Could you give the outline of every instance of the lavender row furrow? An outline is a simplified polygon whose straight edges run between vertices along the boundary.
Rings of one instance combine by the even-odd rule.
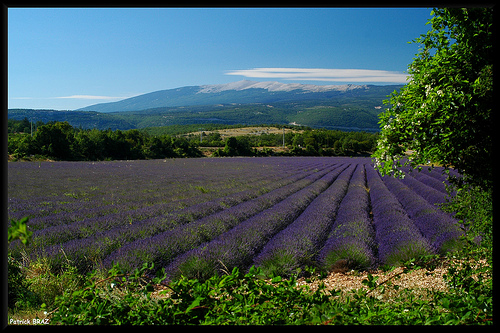
[[[328,231],[333,223],[338,206],[344,196],[352,174],[356,166],[352,163],[349,167],[335,170],[335,179],[329,188],[316,197],[298,218],[294,222],[274,236],[264,247],[257,257],[254,258],[253,262],[256,266],[260,266],[265,272],[288,276],[304,266],[314,258],[325,241]]]
[[[217,274],[222,270],[230,270],[235,267],[242,268],[251,264],[252,259],[273,236],[292,222],[303,212],[313,199],[330,186],[338,173],[330,172],[307,187],[291,195],[271,208],[263,211],[238,225],[230,230],[220,235],[215,239],[196,248],[180,256],[165,269],[170,280],[181,274],[194,277],[196,276],[207,277]]]
[[[269,208],[312,183],[332,169],[331,166],[329,169],[310,173],[310,171],[297,176],[294,181],[267,193],[199,220],[159,234],[153,237],[136,240],[125,245],[109,255],[103,263],[107,266],[117,263],[125,267],[135,267],[145,260],[154,262],[158,265],[165,265],[176,256],[197,246],[202,243],[210,240],[265,209]]]
[[[448,173],[447,174],[444,167],[434,167],[428,174],[429,176],[434,178],[442,182],[446,185],[450,185],[449,176],[460,178],[462,176],[454,169],[448,169]]]
[[[395,196],[389,191],[376,170],[372,167],[367,166],[366,171],[367,185],[368,185],[373,216],[373,222],[375,229],[375,239],[378,245],[377,254],[378,260],[381,264],[394,265],[401,263],[412,258],[433,253],[433,249],[427,240],[409,217]]]
[[[402,205],[410,217],[415,223],[422,233],[429,241],[436,251],[440,253],[451,251],[460,246],[460,238],[462,232],[456,220],[455,220],[429,203],[398,180],[387,176],[382,179],[391,192],[392,192]]]
[[[427,185],[413,177],[407,176],[402,179],[398,180],[405,185],[413,191],[424,199],[429,203],[433,205],[445,203],[447,195],[444,193],[439,191],[432,187]]]
[[[439,180],[429,175],[429,172],[422,171],[420,172],[414,172],[409,175],[413,177],[424,184],[433,188],[438,191],[443,192],[441,193],[447,194],[446,188],[444,180]]]
[[[341,203],[336,217],[335,222],[326,242],[319,255],[319,262],[327,269],[335,268],[340,265],[347,266],[357,269],[367,269],[373,267],[375,264],[374,250],[376,249],[375,238],[375,232],[369,214],[370,203],[365,181],[365,165],[359,164],[356,169],[351,180],[346,194]]]
[[[436,170],[429,167],[430,168],[423,167],[419,170],[417,169],[413,169],[408,166],[398,168],[404,172],[406,176],[410,176],[421,182],[426,185],[431,187],[441,192],[447,194],[446,190],[445,181],[446,177]]]

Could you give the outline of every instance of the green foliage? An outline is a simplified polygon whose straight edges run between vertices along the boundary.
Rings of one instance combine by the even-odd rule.
[[[226,139],[225,146],[223,151],[224,156],[251,156],[253,153],[251,148],[250,143],[245,137],[230,137]]]
[[[435,302],[446,310],[446,324],[468,324],[472,323],[479,324],[493,324],[493,281],[492,274],[493,270],[492,253],[491,249],[483,246],[476,247],[466,249],[454,256],[448,267],[447,273],[444,277],[450,287],[450,292],[437,292],[433,295]]]
[[[176,157],[200,157],[201,153],[194,144],[181,137],[174,137],[167,135],[153,136],[135,129],[124,131],[99,130],[95,129],[89,130],[81,130],[75,129],[67,122],[53,122],[39,126],[33,137],[26,134],[9,134],[8,152],[17,159],[28,158],[32,155],[39,155],[59,160],[95,160],[118,159],[154,159]]]
[[[68,122],[56,122],[54,123],[49,123],[39,127],[35,133],[33,139],[36,150],[39,154],[52,157],[58,159],[66,159],[71,158],[74,147],[74,140],[73,129]]]
[[[243,274],[236,267],[230,274],[220,277],[213,277],[202,283],[194,279],[182,278],[168,285],[170,296],[151,297],[152,283],[158,283],[164,277],[160,276],[148,281],[144,275],[152,267],[144,266],[129,276],[121,272],[118,266],[113,267],[105,278],[97,281],[92,274],[88,276],[86,288],[80,290],[67,292],[57,299],[57,308],[52,311],[51,324],[109,324],[113,325],[128,324],[132,325],[199,324],[217,325],[226,324],[278,324],[301,323],[308,310],[329,300],[327,294],[317,291],[312,293],[296,288],[294,280],[283,280],[278,276],[269,281],[263,280],[258,269],[252,268],[247,274]]]
[[[9,255],[8,258],[8,309],[22,309],[40,306],[42,302],[36,293],[31,290],[29,281],[24,276],[21,264]]]
[[[446,203],[441,206],[443,210],[454,214],[463,226],[465,233],[463,237],[464,241],[462,250],[454,255],[454,259],[460,259],[451,261],[445,277],[451,288],[451,292],[447,294],[436,294],[435,298],[440,300],[442,306],[456,313],[460,313],[461,319],[473,322],[491,324],[493,307],[493,281],[492,277],[493,267],[493,189],[483,189],[477,185],[466,184],[459,186],[453,185],[448,188],[448,192],[452,194]],[[450,321],[458,321],[453,316]]]
[[[36,294],[30,290],[30,283],[24,277],[20,263],[13,258],[9,252],[8,257],[8,308],[19,308],[28,307],[39,304],[39,299]],[[31,241],[32,236],[32,232],[27,230],[27,224],[29,218],[25,217],[20,220],[16,220],[12,219],[8,228],[8,242],[19,240],[26,245]]]
[[[484,190],[477,186],[469,184],[460,186],[452,185],[447,188],[449,195],[446,203],[442,204],[442,209],[447,212],[453,213],[455,218],[462,224],[465,231],[466,244],[470,247],[476,247],[478,243],[483,245],[482,247],[491,249],[493,245],[493,189]]]
[[[216,157],[227,156],[266,156],[275,155],[298,156],[346,156],[370,153],[375,147],[377,138],[377,134],[364,132],[348,132],[336,130],[327,130],[323,129],[315,130],[308,129],[302,132],[285,134],[285,143],[289,149],[284,152],[275,152],[265,146],[283,146],[283,134],[275,134],[247,135],[228,138],[223,142],[220,138],[220,145],[211,140],[211,145],[216,146],[220,146],[224,145],[224,149],[217,149],[212,156]],[[252,147],[265,147],[262,151],[252,150]]]
[[[467,180],[481,186],[484,190],[492,185],[493,136],[494,124],[492,119],[493,97],[493,8],[444,8],[433,10],[434,17],[430,21],[431,29],[413,42],[423,45],[413,62],[409,65],[408,72],[412,78],[400,91],[391,95],[389,109],[380,115],[381,132],[377,150],[374,154],[379,170],[385,174],[396,173],[399,162],[406,152],[412,151],[407,162],[413,167],[430,162],[453,167],[465,175]]]
[[[279,275],[265,280],[261,269],[253,267],[245,274],[237,268],[224,276],[213,276],[203,282],[182,277],[170,283],[165,290],[153,297],[153,285],[164,278],[161,274],[151,280],[146,277],[146,272],[154,267],[145,265],[131,274],[125,274],[116,265],[105,276],[98,279],[96,273],[88,274],[85,288],[74,291],[67,291],[57,299],[56,306],[51,312],[50,324],[164,325],[168,324],[187,325],[231,325],[240,324],[261,325],[340,324],[394,325],[463,324],[492,324],[491,293],[481,294],[485,288],[480,286],[483,276],[478,281],[471,279],[474,269],[450,270],[450,276],[454,276],[456,289],[449,292],[430,292],[426,295],[407,289],[401,289],[392,283],[400,274],[380,282],[377,277],[369,274],[363,283],[367,288],[344,293],[337,291],[328,292],[322,282],[314,292],[307,287],[298,287],[295,278],[283,279]],[[460,285],[459,278],[467,278],[468,286]],[[406,268],[405,273],[414,268]],[[433,274],[431,269],[428,274]]]
[[[23,244],[28,245],[31,239],[33,233],[27,229],[27,223],[29,220],[28,216],[18,220],[11,219],[10,222],[11,225],[8,229],[8,241],[9,243],[17,239],[19,239]]]
[[[125,131],[119,130],[102,130],[94,129],[88,130],[76,129],[67,123],[52,122],[47,124],[39,123],[34,135],[19,133],[10,133],[8,140],[8,152],[14,160],[38,158],[49,158],[59,160],[84,160],[153,159],[180,157],[198,157],[203,156],[198,148],[200,144],[199,136],[189,135],[180,135],[174,136],[165,133],[179,133],[189,129],[198,129],[191,126],[179,127],[180,126],[165,127],[164,131],[154,131],[149,134],[150,131],[141,131],[134,129]],[[363,132],[348,132],[337,130],[313,130],[306,128],[302,133],[285,133],[285,144],[293,147],[284,153],[274,152],[269,148],[259,151],[251,147],[283,146],[283,135],[264,133],[260,135],[245,135],[223,139],[219,133],[215,132],[205,136],[203,140],[203,146],[222,147],[213,153],[213,157],[230,156],[266,156],[283,154],[293,156],[326,156],[366,154],[374,150],[378,134]],[[222,126],[205,124],[206,130],[220,128]],[[240,127],[244,125],[237,125],[229,127]],[[302,129],[305,127],[292,127]]]
[[[76,290],[80,288],[82,279],[76,268],[67,262],[63,266],[60,271],[56,272],[46,258],[42,258],[30,263],[25,266],[21,266],[15,259],[11,259],[12,264],[10,274],[19,281],[12,281],[12,285],[15,291],[17,288],[17,295],[12,298],[13,300],[17,299],[14,306],[18,309],[27,309],[35,307],[39,307],[43,304],[49,307],[53,306],[57,296],[63,294],[65,290]]]

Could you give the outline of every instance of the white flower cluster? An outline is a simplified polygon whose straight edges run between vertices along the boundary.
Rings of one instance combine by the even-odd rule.
[[[425,93],[427,98],[428,94],[429,95],[432,89],[433,88],[429,85],[427,85],[425,86],[426,90]]]

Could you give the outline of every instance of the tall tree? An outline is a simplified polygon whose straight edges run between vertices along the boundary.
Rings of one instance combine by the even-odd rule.
[[[398,93],[394,92],[387,102],[391,107],[380,116],[381,131],[377,148],[374,154],[379,171],[384,174],[395,174],[402,158],[409,157],[405,164],[413,167],[431,162],[455,168],[465,175],[469,182],[488,188],[492,185],[492,140],[494,125],[492,121],[493,75],[493,8],[445,8],[432,10],[429,23],[432,29],[412,42],[422,46],[408,69],[411,79]]]
[[[42,155],[50,156],[62,160],[68,160],[73,158],[72,153],[72,149],[74,145],[74,135],[72,126],[67,122],[52,122],[39,127],[33,138],[34,144]]]

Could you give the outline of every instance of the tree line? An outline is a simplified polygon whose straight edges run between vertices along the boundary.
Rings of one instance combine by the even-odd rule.
[[[360,132],[345,132],[334,130],[315,130],[309,129],[301,132],[281,134],[264,133],[260,135],[247,135],[227,138],[223,139],[219,132],[202,133],[201,139],[196,135],[154,135],[136,129],[126,130],[106,130],[74,128],[67,122],[50,122],[46,123],[38,122],[32,126],[26,117],[24,120],[8,120],[8,154],[13,160],[39,158],[48,158],[58,160],[118,160],[153,159],[183,157],[199,157],[204,156],[199,146],[210,147],[220,147],[211,156],[267,156],[276,155],[299,156],[327,156],[368,154],[374,150],[378,134]],[[269,147],[283,146],[283,137],[286,149],[282,151],[275,151]],[[262,150],[255,147],[267,147]]]
[[[257,135],[244,135],[223,139],[219,132],[214,132],[207,134],[202,133],[201,137],[192,135],[188,136],[190,140],[197,140],[201,141],[200,145],[214,147],[224,147],[224,149],[218,149],[215,154],[217,156],[230,156],[243,155],[247,156],[278,155],[303,156],[345,156],[363,154],[368,154],[374,150],[378,135],[374,133],[360,132],[345,132],[337,130],[325,130],[323,129],[315,130],[309,129],[299,132],[289,132],[284,134],[274,133],[264,133]],[[283,152],[274,151],[272,147],[282,147],[284,144],[288,149]],[[264,147],[264,149],[258,150],[254,147]]]
[[[150,159],[176,157],[197,157],[202,156],[201,152],[185,138],[167,135],[151,136],[136,129],[123,131],[117,130],[78,129],[73,127],[67,122],[50,122],[39,126],[34,133],[9,133],[8,144],[8,153],[15,159],[27,158],[33,156],[45,157],[60,160],[97,160]]]

